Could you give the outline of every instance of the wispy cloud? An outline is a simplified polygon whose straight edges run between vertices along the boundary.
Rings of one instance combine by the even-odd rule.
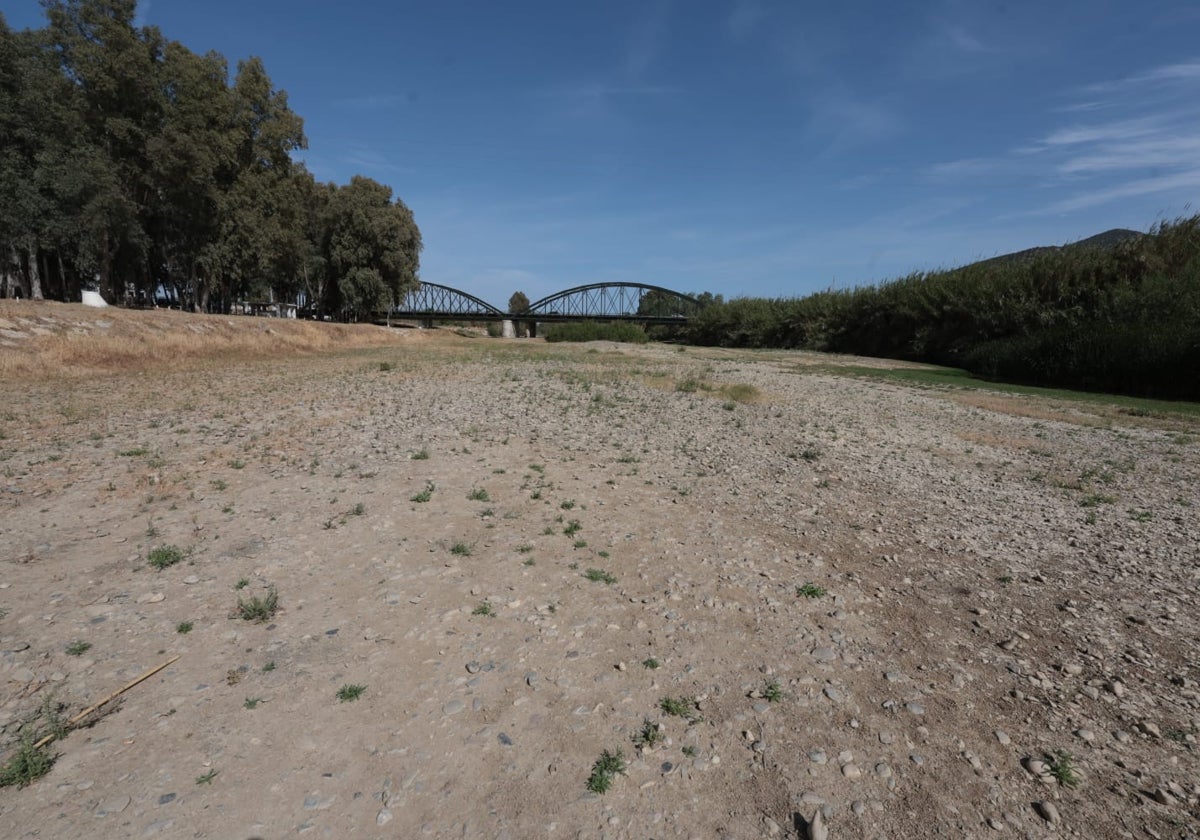
[[[965,186],[1002,176],[1022,179],[1029,187],[1054,190],[1068,195],[1032,212],[1039,215],[1066,213],[1140,196],[1183,192],[1197,187],[1200,169],[1200,61],[1165,64],[1116,80],[1090,85],[1074,92],[1086,98],[1053,112],[1064,122],[1028,142],[997,156],[969,158],[941,162],[928,167],[923,174],[932,181],[956,181]]]
[[[766,11],[762,4],[753,0],[741,0],[734,5],[726,20],[726,32],[732,40],[738,43],[743,43],[756,33],[766,17]]]
[[[1181,190],[1192,190],[1200,187],[1200,167],[1190,170],[1154,177],[1138,179],[1113,186],[1088,191],[1054,203],[1038,211],[1039,214],[1055,214],[1072,212],[1122,199]]]

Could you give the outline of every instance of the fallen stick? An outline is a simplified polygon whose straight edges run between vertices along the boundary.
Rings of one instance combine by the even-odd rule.
[[[176,655],[165,662],[149,670],[119,689],[113,692],[98,702],[80,712],[67,721],[65,727],[68,731],[90,714],[137,685],[165,668],[179,659],[181,655]],[[34,744],[34,749],[39,749],[55,739],[55,734],[48,734]]]

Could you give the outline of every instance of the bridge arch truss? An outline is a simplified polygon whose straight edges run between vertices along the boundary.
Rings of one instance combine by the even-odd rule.
[[[695,298],[658,286],[629,282],[608,282],[580,286],[558,292],[533,302],[520,318],[581,318],[648,320],[686,318],[695,314],[701,306]],[[656,308],[661,309],[665,305],[669,311],[646,313],[641,311],[643,296],[654,292],[659,299]]]

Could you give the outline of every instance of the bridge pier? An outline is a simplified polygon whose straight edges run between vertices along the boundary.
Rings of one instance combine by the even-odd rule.
[[[502,337],[507,338],[516,338],[516,332],[514,326],[514,322],[510,319],[505,319],[502,323]]]

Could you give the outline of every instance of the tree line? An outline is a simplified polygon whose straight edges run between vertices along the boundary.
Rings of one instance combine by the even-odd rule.
[[[951,270],[919,272],[875,286],[821,292],[802,298],[740,298],[704,308],[684,330],[685,341],[702,345],[796,348],[919,361],[962,368],[980,377],[1031,384],[1186,400],[1200,400],[1200,215],[1157,225],[1150,233],[1110,246],[1070,246],[1011,259],[994,259]]]
[[[227,311],[236,300],[304,301],[317,312],[348,318],[386,307],[417,285],[421,236],[410,209],[387,186],[357,175],[346,185],[319,183],[292,154],[307,147],[302,118],[290,109],[286,92],[274,87],[259,57],[239,61],[233,74],[225,57],[214,51],[198,54],[152,27],[135,25],[136,0],[44,0],[47,23],[42,29],[13,31],[0,13],[0,294],[78,300],[82,288],[95,286],[109,302],[148,303],[165,294],[173,303],[198,311]]]

